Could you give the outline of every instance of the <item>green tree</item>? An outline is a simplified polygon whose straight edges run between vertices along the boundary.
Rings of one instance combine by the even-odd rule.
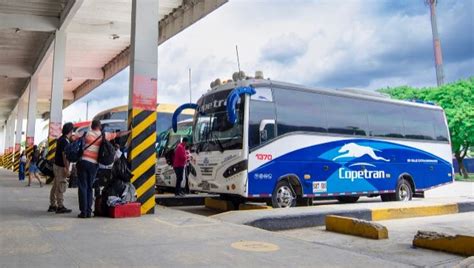
[[[416,99],[433,102],[444,109],[448,122],[450,132],[452,149],[455,157],[459,165],[463,177],[468,178],[468,174],[462,161],[466,156],[469,150],[469,147],[474,145],[474,77],[444,85],[440,87],[426,88],[413,88],[408,86],[380,89],[380,92],[388,94],[393,98],[400,99]]]

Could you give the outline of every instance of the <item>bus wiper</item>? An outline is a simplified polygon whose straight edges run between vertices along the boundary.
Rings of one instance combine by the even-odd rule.
[[[213,131],[211,131],[210,134],[211,134],[211,138],[214,142],[218,144],[220,148],[220,152],[223,153],[225,149],[224,148],[221,142],[213,133]]]

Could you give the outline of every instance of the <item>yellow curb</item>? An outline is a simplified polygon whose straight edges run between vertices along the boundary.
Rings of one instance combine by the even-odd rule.
[[[239,206],[239,210],[255,210],[268,209],[272,209],[272,207],[263,205],[249,204],[240,204]]]
[[[388,231],[386,227],[378,223],[353,218],[331,215],[325,217],[326,230],[329,231],[351,235],[374,239],[388,239]]]
[[[232,210],[236,209],[235,208],[231,201],[217,199],[207,197],[209,198],[205,198],[205,207],[207,207],[207,208],[219,211],[223,211],[223,212]]]
[[[421,206],[417,207],[393,208],[380,208],[372,209],[372,220],[375,221],[381,220],[396,219],[416,217],[432,216],[436,215],[453,214],[458,213],[458,208],[457,204],[447,204],[443,205]]]
[[[418,231],[414,238],[413,242],[413,246],[428,249],[436,250],[466,256],[474,256],[474,237],[465,235],[450,235],[434,232]]]

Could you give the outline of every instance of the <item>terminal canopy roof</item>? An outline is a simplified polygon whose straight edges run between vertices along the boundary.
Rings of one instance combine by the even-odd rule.
[[[80,98],[129,65],[129,54],[132,0],[0,0],[0,126],[5,124],[5,121],[20,101],[27,102],[30,79],[34,75],[38,77],[38,116],[48,117],[51,89],[54,34],[57,29],[64,29],[67,34],[64,87],[64,107]],[[159,16],[156,20],[159,28],[159,40],[160,44],[172,37],[224,4],[228,0],[159,0]]]

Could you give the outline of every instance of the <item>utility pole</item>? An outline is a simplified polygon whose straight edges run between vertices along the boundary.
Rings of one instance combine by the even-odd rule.
[[[193,102],[192,101],[192,97],[191,84],[191,68],[189,68],[189,103]]]
[[[433,45],[435,61],[436,76],[437,80],[437,85],[440,86],[444,84],[444,75],[442,63],[442,53],[440,41],[438,33],[437,23],[436,10],[436,5],[438,1],[436,0],[425,0],[425,3],[430,7],[431,19],[432,32],[433,40]]]
[[[87,100],[86,103],[86,120],[87,122],[89,117],[88,116],[89,104],[89,100]]]

